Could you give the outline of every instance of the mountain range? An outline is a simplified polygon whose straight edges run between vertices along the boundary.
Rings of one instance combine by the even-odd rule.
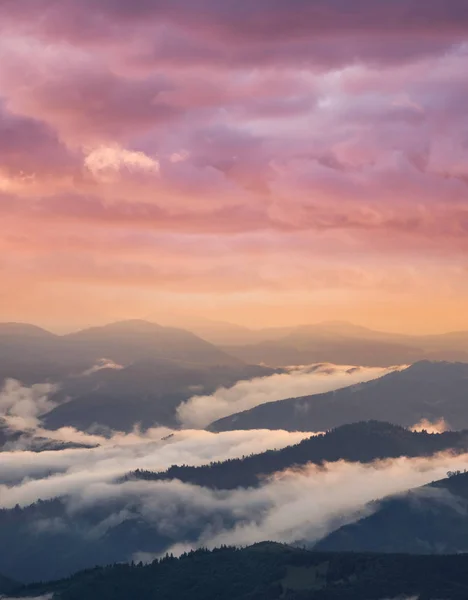
[[[331,321],[310,325],[257,331],[259,339],[242,344],[236,343],[221,344],[219,330],[216,338],[211,337],[208,332],[206,339],[216,339],[218,344],[228,353],[246,362],[279,366],[328,362],[336,364],[344,364],[374,366],[389,366],[397,364],[407,364],[422,360],[468,361],[468,332],[452,332],[444,334],[426,335],[408,335],[382,332],[340,321]]]
[[[140,470],[128,474],[126,480],[162,481],[176,479],[183,482],[215,489],[232,489],[258,486],[266,477],[283,470],[300,467],[310,463],[320,465],[341,460],[352,462],[368,463],[378,460],[402,457],[400,456],[415,457],[430,456],[443,451],[449,450],[455,454],[468,452],[468,430],[439,433],[415,432],[386,422],[370,421],[344,425],[326,433],[311,437],[295,445],[288,446],[280,450],[272,450],[238,459],[233,459],[201,466],[175,465],[163,472],[158,473]]]
[[[11,377],[27,385],[46,381],[60,384],[51,400],[58,406],[43,418],[48,428],[69,426],[86,429],[95,424],[114,429],[129,430],[138,422],[145,428],[155,424],[178,427],[176,407],[194,395],[209,395],[220,387],[229,387],[240,381],[281,372],[284,365],[330,360],[335,363],[379,365],[411,363],[425,356],[467,359],[468,336],[466,332],[418,337],[383,333],[341,322],[329,322],[302,327],[262,330],[263,341],[255,344],[219,347],[186,330],[162,326],[145,321],[133,320],[83,330],[75,333],[58,336],[33,325],[12,323],[0,324],[0,381]],[[241,414],[233,415],[210,425],[213,431],[262,427],[271,428],[304,429],[312,431],[326,430],[351,421],[374,419],[394,422],[408,426],[424,417],[430,419],[443,417],[461,427],[468,427],[468,419],[461,414],[461,397],[466,393],[465,368],[461,362],[454,366],[421,361],[403,373],[394,373],[380,380],[332,393],[263,405]],[[267,345],[271,355],[258,354],[255,349]],[[217,324],[217,341],[222,341],[223,324]],[[450,371],[455,381],[451,385],[442,371]],[[288,356],[280,354],[288,347]]]
[[[82,430],[87,429],[96,423],[114,430],[130,431],[137,422],[143,429],[159,425],[173,427],[178,427],[176,409],[180,404],[196,394],[211,394],[221,386],[232,386],[238,381],[274,374],[275,370],[257,365],[247,365],[242,363],[209,365],[158,359],[139,359],[122,368],[103,368],[83,377],[70,377],[62,383],[60,389],[51,399],[58,401],[59,405],[43,417],[44,424],[51,430],[70,425]]]
[[[175,411],[178,404],[196,394],[210,394],[222,385],[229,386],[241,380],[272,374],[275,370],[257,365],[248,365],[226,353],[192,333],[181,329],[165,327],[143,321],[127,321],[89,329],[63,336],[58,336],[34,326],[11,323],[0,324],[0,381],[9,378],[18,380],[27,385],[46,382],[59,383],[59,388],[49,399],[58,406],[45,417],[46,426],[50,428],[69,426],[85,429],[96,423],[113,429],[131,430],[136,422],[146,427],[156,424],[177,426]]]
[[[394,371],[378,379],[325,393],[271,402],[257,406],[249,410],[226,417],[216,421],[209,426],[210,431],[221,431],[264,428],[275,429],[281,428],[292,431],[325,431],[349,423],[365,420],[375,420],[391,422],[408,428],[425,419],[433,423],[443,418],[448,428],[461,429],[468,428],[468,363],[457,363],[420,361],[403,370]]]
[[[186,366],[240,366],[242,361],[231,356],[192,333],[181,329],[165,327],[144,321],[132,320],[87,329],[74,333],[59,336],[33,325],[12,323],[0,323],[0,379],[14,378],[26,383],[34,383],[51,379],[62,380],[68,376],[77,375],[90,368],[99,360],[108,359],[119,365],[126,366],[142,360],[150,360],[179,364]]]
[[[428,335],[412,335],[382,332],[340,321],[331,321],[292,327],[274,327],[256,330],[228,323],[213,321],[181,321],[175,326],[168,327],[144,320],[128,320],[58,336],[34,325],[18,323],[0,323],[0,355],[3,362],[0,377],[9,376],[26,381],[40,373],[47,377],[58,368],[65,369],[82,360],[84,369],[93,360],[108,357],[119,363],[127,364],[134,360],[156,358],[200,364],[232,364],[236,361],[251,364],[265,364],[275,367],[323,362],[354,365],[383,366],[411,363],[422,360],[468,361],[468,331]],[[23,370],[17,360],[21,355],[24,361]]]
[[[3,538],[0,547],[0,572],[13,579],[27,582],[65,577],[77,570],[95,566],[127,561],[138,553],[161,554],[176,543],[195,544],[204,530],[218,528],[233,532],[242,522],[242,516],[213,506],[210,510],[193,513],[191,506],[169,495],[169,502],[176,503],[163,509],[158,518],[151,500],[146,500],[150,481],[171,481],[179,490],[181,481],[200,488],[187,488],[187,493],[207,498],[209,488],[216,488],[222,494],[264,484],[264,477],[290,467],[297,468],[311,462],[318,464],[341,460],[369,463],[374,460],[404,456],[429,456],[442,450],[450,449],[457,454],[468,449],[468,432],[449,432],[441,434],[415,433],[388,424],[371,422],[346,426],[323,436],[314,437],[297,445],[277,452],[273,451],[235,461],[228,461],[197,468],[178,466],[158,475],[144,472],[130,473],[125,481],[116,481],[116,494],[96,502],[69,502],[66,495],[45,501],[38,501],[30,505],[0,510],[0,530]],[[447,528],[446,548],[461,550],[461,536],[454,540],[453,529]],[[425,518],[437,521],[439,513],[445,515],[445,506],[434,505],[431,512],[424,511]],[[402,539],[402,552],[405,540],[411,539],[410,521],[406,518],[401,522],[410,529]],[[465,519],[468,527],[468,516],[465,512],[456,523],[458,530],[465,531],[460,522]],[[137,495],[125,495],[125,489],[133,485]],[[161,486],[154,494],[166,494]]]

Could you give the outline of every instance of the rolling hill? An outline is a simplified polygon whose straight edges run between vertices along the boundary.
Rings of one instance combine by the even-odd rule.
[[[240,366],[242,361],[231,356],[192,333],[179,328],[165,327],[141,320],[131,320],[83,330],[72,334],[58,336],[33,325],[17,323],[0,323],[0,380],[8,377],[34,383],[51,379],[62,380],[69,376],[78,374],[91,367],[99,360],[105,358],[125,366],[139,360],[155,360],[160,359],[191,366]]]
[[[31,585],[18,589],[17,594],[37,597],[52,593],[57,600],[155,600],[180,600],[185,597],[194,600],[337,600],[382,600],[386,598],[417,598],[421,600],[440,598],[447,600],[466,600],[468,593],[468,556],[418,556],[313,552],[270,542],[264,542],[242,549],[223,547],[212,551],[202,550],[183,554],[180,558],[167,556],[148,565],[117,565],[85,571],[61,581]]]
[[[165,327],[145,321],[137,320],[131,320],[83,330],[76,333],[65,335],[62,339],[75,347],[77,351],[84,350],[92,359],[109,358],[119,364],[127,365],[138,360],[159,359],[184,363],[190,365],[219,366],[237,366],[243,362],[231,356],[192,333],[188,331],[172,327]]]
[[[392,553],[396,552],[418,554],[435,554],[464,553],[468,552],[468,473],[461,473],[416,489],[372,503],[369,507],[370,515],[354,523],[344,526],[333,532],[316,544],[315,549],[322,551],[385,552]]]
[[[382,332],[340,321],[329,321],[296,327],[289,330],[272,330],[269,337],[266,329],[256,333],[264,338],[256,342],[241,344],[224,343],[223,347],[227,352],[247,362],[267,364],[275,367],[302,364],[310,364],[318,362],[328,362],[336,364],[352,364],[370,366],[389,366],[397,364],[407,364],[424,360],[468,361],[468,332],[457,332],[437,335],[417,336]]]
[[[348,423],[367,420],[375,420],[391,422],[410,428],[424,418],[432,422],[444,419],[449,427],[459,429],[468,428],[468,364],[440,362],[421,361],[404,370],[392,372],[379,379],[326,393],[272,402],[258,406],[252,409],[223,418],[211,424],[208,429],[212,431],[225,431],[237,429],[280,428],[292,431],[324,431]]]
[[[5,595],[12,593],[20,587],[20,584],[17,582],[0,574],[0,593],[2,596]]]
[[[341,426],[324,434],[312,437],[292,446],[242,458],[200,466],[173,466],[166,471],[159,473],[148,471],[137,471],[129,474],[126,479],[138,479],[156,481],[176,479],[186,483],[217,489],[232,489],[259,485],[264,478],[276,472],[305,465],[309,463],[320,464],[342,460],[365,463],[387,458],[427,456],[446,450],[451,450],[455,453],[468,452],[468,431],[450,432],[431,434],[424,431],[415,432],[387,423],[371,421]]]
[[[143,321],[124,321],[63,336],[58,336],[31,325],[15,324],[0,324],[0,381],[9,378],[17,379],[26,385],[47,381],[59,384],[59,390],[50,398],[59,406],[45,417],[46,425],[52,429],[70,425],[83,429],[95,424],[121,430],[131,430],[136,422],[146,427],[156,424],[175,426],[177,422],[175,416],[176,406],[196,393],[210,394],[223,385],[231,386],[239,380],[273,374],[275,370],[257,365],[247,365],[190,332]]]
[[[144,428],[156,425],[179,427],[176,411],[178,405],[196,394],[212,394],[218,387],[234,385],[238,381],[273,374],[274,370],[265,367],[238,363],[231,365],[201,365],[161,359],[140,359],[121,369],[101,369],[85,377],[70,378],[63,383],[58,395],[62,401],[59,406],[44,416],[43,421],[48,428],[55,429],[70,425],[82,430],[96,424],[105,426],[115,430],[130,431],[137,422]]]
[[[196,544],[203,532],[214,530],[233,531],[244,522],[245,515],[208,503],[208,510],[198,511],[193,504],[169,490],[180,490],[181,481],[192,485],[184,493],[203,499],[211,496],[216,488],[216,495],[226,497],[229,492],[243,494],[241,487],[258,486],[263,477],[285,468],[303,465],[310,461],[320,464],[325,461],[343,460],[367,462],[382,458],[425,456],[450,448],[455,453],[465,451],[468,445],[468,432],[452,432],[441,434],[413,433],[385,423],[362,423],[341,428],[324,436],[315,437],[289,448],[198,468],[174,467],[163,473],[136,472],[114,483],[116,493],[97,502],[61,497],[24,506],[0,510],[0,528],[3,542],[0,546],[0,572],[14,579],[29,582],[40,579],[53,579],[67,576],[79,569],[131,560],[138,553],[161,554],[176,543]],[[169,483],[152,488],[154,480]],[[427,519],[437,519],[438,513],[429,513]],[[456,526],[463,532],[461,520]]]

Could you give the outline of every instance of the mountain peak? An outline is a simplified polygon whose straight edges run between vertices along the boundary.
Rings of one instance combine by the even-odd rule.
[[[118,321],[104,325],[99,329],[105,329],[119,331],[143,331],[155,329],[163,329],[163,326],[153,322],[141,319],[128,319],[126,320]]]
[[[72,337],[81,337],[98,334],[137,334],[152,333],[164,330],[165,328],[155,323],[138,319],[130,319],[128,320],[119,321],[99,326],[94,326],[80,330],[68,335]]]
[[[414,363],[404,370],[400,371],[400,374],[405,377],[416,377],[420,378],[426,376],[430,378],[451,377],[456,374],[458,376],[468,376],[468,363],[458,362],[437,361],[423,360]]]
[[[309,325],[304,328],[309,329],[314,329],[318,331],[326,331],[338,334],[362,336],[362,335],[369,336],[383,336],[381,335],[390,336],[394,335],[375,330],[365,326],[342,320],[327,320]]]
[[[38,326],[32,324],[19,322],[5,322],[0,324],[0,335],[5,336],[14,336],[37,337],[54,337],[54,334]]]
[[[286,544],[272,541],[261,541],[263,542],[258,542],[251,545],[246,548],[251,551],[256,551],[272,553],[282,553],[286,550],[294,550],[293,547]]]
[[[342,320],[326,320],[318,323],[316,325],[320,326],[329,327],[338,327],[358,329],[364,329],[364,327],[355,324],[348,321]]]

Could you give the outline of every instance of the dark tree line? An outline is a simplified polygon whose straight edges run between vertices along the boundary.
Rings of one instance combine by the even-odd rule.
[[[391,424],[375,421],[370,421],[341,426],[323,434],[306,439],[298,444],[281,449],[224,461],[215,461],[203,466],[174,465],[164,472],[157,472],[138,470],[128,474],[125,479],[140,479],[154,481],[176,479],[193,484],[216,489],[230,489],[257,486],[264,477],[285,469],[304,465],[310,462],[317,464],[342,460],[367,463],[378,459],[395,458],[402,456],[414,457],[431,455],[449,449],[459,453],[468,451],[468,431],[447,432],[439,434],[431,434],[426,431],[416,432]]]
[[[313,552],[272,543],[261,543],[245,549],[224,547],[211,551],[203,549],[183,554],[179,559],[169,555],[148,565],[138,564],[116,565],[88,570],[58,582],[48,584],[30,585],[17,591],[25,597],[54,592],[60,600],[178,600],[185,598],[192,600],[296,600],[373,600],[377,598],[418,596],[422,600],[441,598],[448,600],[465,600],[468,596],[468,555],[440,556],[419,556]]]

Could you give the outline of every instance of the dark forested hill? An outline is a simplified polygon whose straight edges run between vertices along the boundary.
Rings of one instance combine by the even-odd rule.
[[[156,518],[147,499],[152,484],[131,481],[122,485],[115,498],[91,503],[70,503],[67,498],[36,502],[29,506],[0,510],[0,529],[2,540],[0,547],[0,572],[14,579],[25,581],[63,577],[79,569],[116,562],[128,561],[137,553],[160,553],[177,543],[196,544],[202,534],[210,527],[227,530],[234,528],[242,517],[222,507],[194,513],[192,503],[174,501],[174,506],[166,509],[173,515],[170,528],[165,517]],[[322,436],[312,438],[294,446],[281,450],[198,468],[173,467],[163,474],[140,472],[130,474],[129,479],[143,479],[156,480],[177,478],[189,483],[210,488],[232,488],[257,485],[263,476],[285,468],[313,461],[318,463],[343,459],[354,461],[369,462],[376,459],[403,456],[421,456],[448,449],[458,452],[466,450],[468,445],[468,432],[449,432],[442,434],[414,433],[393,425],[372,422],[345,426]],[[163,492],[163,486],[154,489],[155,497]],[[190,493],[203,495],[203,489],[192,489]]]
[[[223,418],[211,424],[209,430],[217,431],[264,428],[306,431],[323,431],[348,423],[371,419],[396,423],[405,426],[411,426],[424,418],[434,422],[442,418],[454,429],[468,428],[468,363],[433,362],[421,361],[402,371],[395,371],[379,379],[326,393],[272,402],[258,406],[252,409]]]
[[[317,553],[272,543],[261,543],[244,549],[223,548],[212,551],[200,550],[183,555],[179,558],[166,557],[149,565],[118,565],[81,572],[66,580],[45,584],[34,585],[18,590],[18,594],[31,597],[52,593],[57,600],[217,600],[362,600],[382,600],[386,598],[417,597],[421,600],[440,598],[447,600],[465,600],[468,596],[468,555],[446,556],[421,556]]]
[[[349,525],[344,526],[331,533],[316,545],[316,549],[328,551],[387,552],[403,552],[419,554],[430,553],[449,553],[468,552],[468,473],[463,473],[448,478],[372,504],[369,509],[373,511],[371,515]]]
[[[161,480],[176,479],[186,482],[211,488],[226,489],[254,486],[258,484],[264,476],[295,466],[300,466],[310,462],[318,464],[340,460],[359,462],[371,462],[375,460],[403,456],[413,457],[431,455],[441,451],[468,452],[468,431],[452,432],[433,434],[425,432],[414,432],[399,426],[381,422],[370,421],[341,426],[324,434],[309,438],[295,445],[279,450],[273,450],[239,459],[234,459],[202,466],[173,466],[164,472],[160,473],[139,470],[128,475],[129,479]]]
[[[151,508],[153,495],[156,507],[160,495],[181,486],[177,481],[172,487],[154,485],[148,482],[130,481],[116,488],[116,496],[97,502],[70,502],[67,497],[46,501],[39,501],[29,506],[0,510],[0,529],[2,540],[0,547],[0,572],[16,580],[27,581],[64,577],[79,569],[116,562],[126,562],[138,553],[158,554],[177,543],[196,544],[205,531],[211,528],[228,531],[240,524],[245,517],[223,506],[213,507],[207,511],[194,511],[193,504],[168,493],[173,505],[156,510]],[[342,459],[365,462],[376,459],[403,456],[422,456],[449,448],[457,452],[466,450],[468,445],[468,432],[450,432],[442,434],[414,433],[393,425],[372,422],[345,426],[322,436],[312,438],[290,448],[199,468],[174,467],[161,474],[139,472],[131,474],[129,480],[138,478],[156,480],[177,478],[207,488],[232,488],[258,485],[262,476],[292,466],[312,461],[318,463]],[[192,488],[188,493],[203,497],[207,490]],[[170,528],[167,525],[166,511],[172,515]]]
[[[110,563],[129,561],[135,552],[161,553],[175,541],[160,531],[157,526],[142,517],[138,509],[126,506],[126,502],[117,498],[114,502],[108,502],[104,504],[70,512],[64,500],[58,499],[37,502],[29,506],[0,510],[0,572],[13,579],[25,582],[63,577],[69,575],[77,570]],[[126,517],[106,524],[106,519],[125,512]]]
[[[9,594],[19,587],[19,584],[15,581],[0,574],[0,597],[4,597],[1,595]]]

